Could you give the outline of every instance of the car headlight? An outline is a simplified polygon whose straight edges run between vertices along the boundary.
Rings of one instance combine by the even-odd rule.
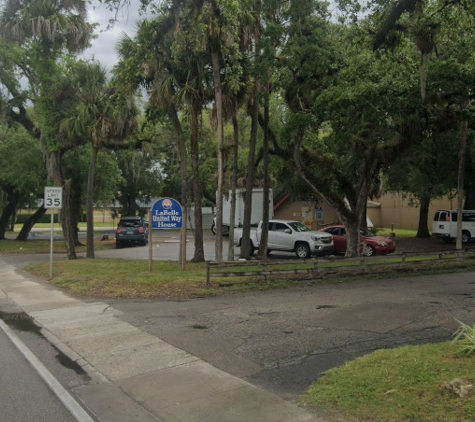
[[[318,236],[311,236],[311,239],[314,241],[319,241],[320,239],[320,237]]]
[[[380,242],[382,243],[378,243],[378,246],[384,246],[388,245],[384,242]]]

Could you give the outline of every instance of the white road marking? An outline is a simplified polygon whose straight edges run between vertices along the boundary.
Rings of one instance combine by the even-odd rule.
[[[33,367],[39,375],[72,415],[78,422],[96,422],[91,417],[49,371],[20,339],[1,319],[0,322],[0,327],[20,351],[25,358]]]

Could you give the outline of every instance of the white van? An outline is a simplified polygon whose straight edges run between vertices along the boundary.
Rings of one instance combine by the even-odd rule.
[[[456,239],[457,235],[457,210],[440,210],[435,213],[433,221],[433,230],[432,234],[433,236],[442,238],[445,242],[450,242]],[[462,210],[462,242],[467,243],[470,239],[475,238],[475,210]]]

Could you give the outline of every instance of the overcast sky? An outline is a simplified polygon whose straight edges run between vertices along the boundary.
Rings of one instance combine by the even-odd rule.
[[[126,10],[119,12],[118,21],[113,28],[107,30],[107,26],[110,18],[113,17],[113,12],[111,12],[97,1],[94,0],[92,5],[89,6],[88,17],[89,22],[99,24],[95,32],[98,38],[92,41],[92,47],[84,52],[82,56],[86,58],[90,58],[95,57],[106,69],[111,70],[117,61],[116,44],[120,39],[122,32],[125,32],[128,36],[133,37],[136,29],[136,22],[140,19],[138,11],[138,7],[130,7]]]

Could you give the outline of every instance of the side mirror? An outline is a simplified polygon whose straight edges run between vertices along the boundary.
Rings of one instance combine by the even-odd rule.
[[[284,230],[285,233],[290,234],[292,233],[291,229],[287,228]]]

